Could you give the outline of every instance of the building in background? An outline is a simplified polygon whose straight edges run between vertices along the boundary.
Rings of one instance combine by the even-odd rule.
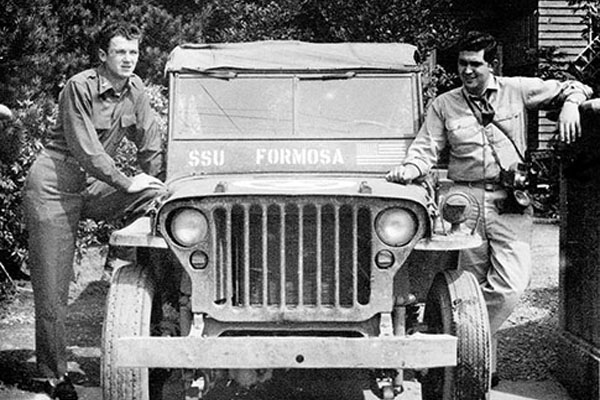
[[[538,2],[537,35],[537,47],[541,50],[555,48],[562,56],[554,61],[565,63],[572,62],[585,50],[589,43],[589,35],[591,29],[585,18],[585,10],[569,4],[567,0],[542,0]],[[548,149],[556,128],[555,123],[547,118],[545,112],[540,113],[538,132],[538,149],[543,150]],[[546,60],[539,60],[538,63],[544,62]]]
[[[494,35],[500,43],[500,70],[502,75],[511,76],[537,76],[558,73],[579,56],[588,47],[591,28],[586,19],[586,11],[577,5],[570,5],[568,0],[483,0],[479,1],[468,0],[456,5],[456,13],[469,21],[469,28],[488,32]],[[529,114],[529,148],[543,152],[550,149],[555,130],[555,123],[546,117],[546,112]],[[442,65],[449,71],[455,71],[456,54],[449,50],[438,52],[436,61]]]

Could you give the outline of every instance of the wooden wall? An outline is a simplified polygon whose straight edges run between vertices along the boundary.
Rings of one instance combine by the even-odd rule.
[[[583,31],[587,29],[586,23],[583,18],[585,12],[579,9],[575,6],[569,5],[567,0],[540,0],[538,3],[538,48],[548,47],[552,46],[556,48],[566,55],[564,61],[567,62],[573,59],[584,50],[588,43],[582,36]],[[549,143],[555,132],[556,128],[556,124],[545,117],[545,112],[541,112],[539,120],[539,150],[544,150],[548,148]]]

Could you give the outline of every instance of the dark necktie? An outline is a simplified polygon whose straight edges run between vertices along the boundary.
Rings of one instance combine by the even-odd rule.
[[[480,121],[483,126],[486,126],[493,121],[495,112],[492,106],[489,102],[485,93],[481,96],[469,96],[470,99],[474,106],[473,112],[476,114],[476,118]]]

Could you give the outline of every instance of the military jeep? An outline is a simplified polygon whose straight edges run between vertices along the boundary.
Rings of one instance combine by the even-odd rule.
[[[483,399],[489,391],[490,340],[486,308],[477,282],[471,274],[457,270],[458,250],[479,245],[481,239],[463,226],[465,220],[478,217],[477,203],[465,193],[445,191],[443,170],[422,181],[407,185],[386,182],[385,173],[401,162],[420,125],[423,115],[421,76],[414,46],[397,43],[357,43],[319,44],[291,41],[267,41],[247,43],[183,45],[174,49],[165,68],[169,78],[169,106],[167,174],[168,194],[158,199],[147,215],[111,236],[112,245],[136,247],[137,260],[115,271],[108,296],[103,337],[102,381],[104,400],[164,398],[176,399],[283,398],[403,398],[411,390],[426,399]]]

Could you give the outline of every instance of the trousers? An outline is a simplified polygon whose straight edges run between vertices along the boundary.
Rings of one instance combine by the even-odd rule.
[[[143,214],[150,203],[161,192],[156,190],[147,190],[133,194],[122,192],[101,181],[88,177],[75,160],[67,156],[57,156],[43,150],[33,164],[27,176],[24,188],[24,204],[25,220],[29,236],[29,265],[35,305],[35,339],[37,367],[40,374],[46,378],[61,378],[67,371],[67,338],[66,325],[69,285],[73,277],[73,267],[78,224],[81,219],[87,218],[108,220],[122,218],[131,220]]]
[[[476,230],[483,240],[483,244],[476,248],[461,251],[459,257],[459,268],[472,272],[479,282],[485,300],[489,318],[490,331],[492,336],[492,371],[495,371],[497,339],[496,335],[501,326],[508,318],[518,303],[520,298],[530,283],[532,270],[531,245],[533,222],[532,210],[530,206],[521,214],[500,214],[496,205],[496,201],[506,199],[507,193],[504,189],[488,191],[481,187],[472,187],[465,185],[456,185],[452,189],[468,193],[476,200],[481,216]],[[466,223],[471,230],[476,222],[475,213],[472,213]]]

